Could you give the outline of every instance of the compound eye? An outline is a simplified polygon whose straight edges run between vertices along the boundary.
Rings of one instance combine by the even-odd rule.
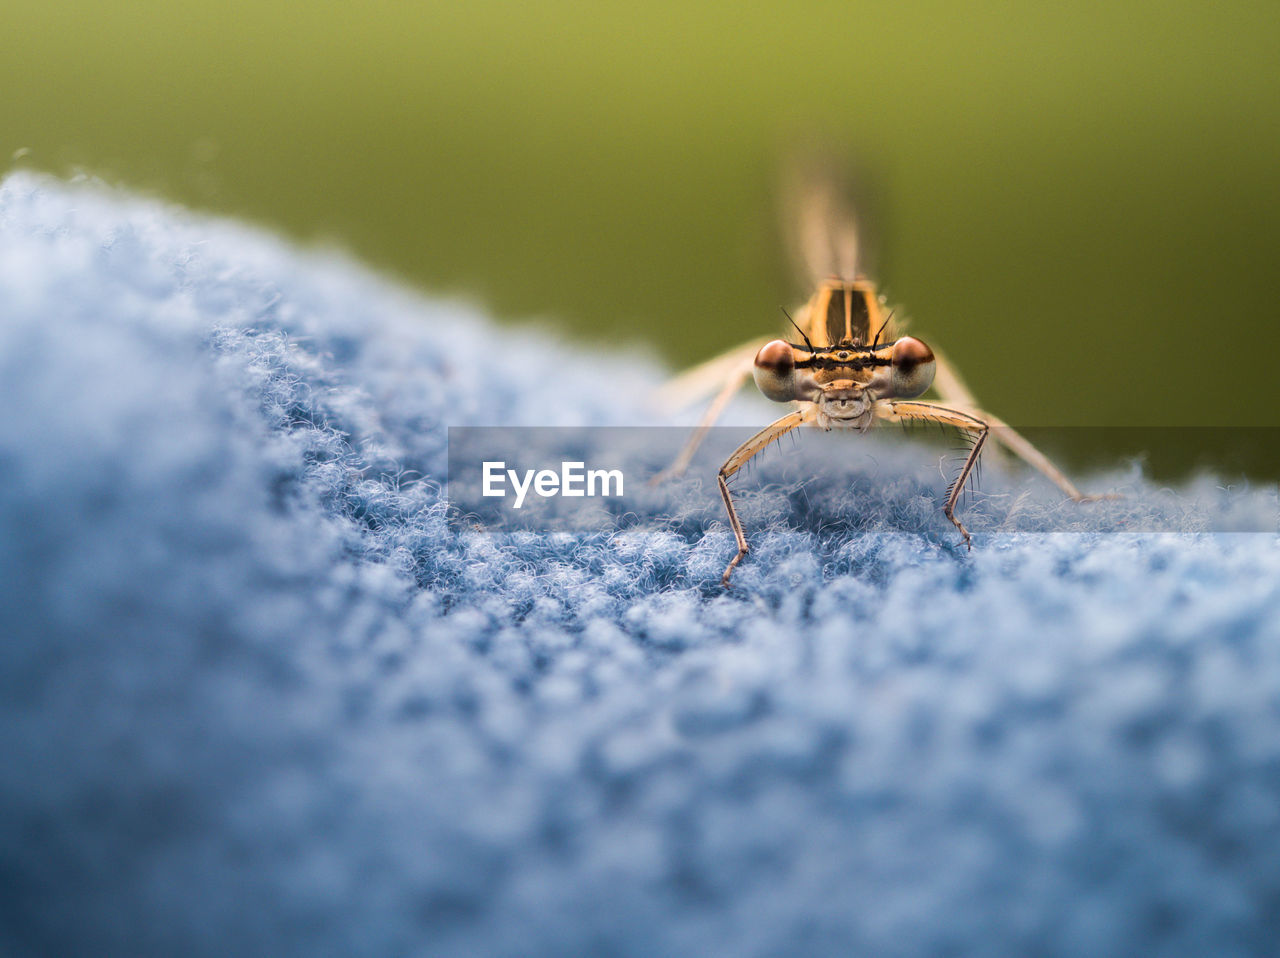
[[[935,358],[930,348],[923,342],[912,337],[902,337],[894,344],[892,356],[892,393],[897,398],[910,398],[918,396],[925,392],[933,382],[936,366]]]
[[[792,347],[783,340],[775,340],[762,347],[755,358],[754,378],[761,392],[769,399],[779,402],[787,402],[796,398],[795,359]]]

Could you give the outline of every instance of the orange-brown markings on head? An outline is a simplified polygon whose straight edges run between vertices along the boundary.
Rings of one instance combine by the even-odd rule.
[[[892,366],[908,371],[920,364],[934,361],[934,355],[929,347],[923,342],[912,337],[902,337],[894,344],[892,356]]]

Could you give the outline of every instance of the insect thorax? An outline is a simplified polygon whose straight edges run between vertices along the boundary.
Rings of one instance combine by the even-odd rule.
[[[816,348],[830,347],[843,342],[853,345],[866,345],[883,325],[881,305],[874,284],[864,279],[849,281],[832,279],[823,283],[807,304],[803,323],[809,339]]]

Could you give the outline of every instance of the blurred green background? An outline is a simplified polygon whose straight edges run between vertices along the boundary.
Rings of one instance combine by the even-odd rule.
[[[788,270],[774,201],[781,162],[796,143],[822,141],[855,151],[869,169],[879,228],[878,279],[918,333],[950,353],[987,406],[1021,424],[1275,425],[1276,355],[1280,351],[1275,260],[1280,244],[1280,13],[1277,2],[918,2],[745,4],[668,2],[358,3],[24,0],[7,6],[0,48],[0,117],[5,163],[63,173],[82,171],[205,209],[238,215],[308,241],[333,242],[428,291],[465,296],[510,320],[543,319],[590,341],[649,345],[676,366],[781,326],[779,308],[807,295]]]

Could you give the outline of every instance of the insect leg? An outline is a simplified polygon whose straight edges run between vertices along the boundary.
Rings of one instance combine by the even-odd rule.
[[[732,398],[752,374],[755,355],[768,340],[760,339],[744,343],[723,354],[681,374],[662,386],[658,392],[658,403],[668,409],[683,408],[714,392],[714,398],[687,441],[671,464],[648,481],[651,486],[684,473],[709,430],[719,418]]]
[[[726,381],[723,387],[714,399],[672,463],[648,481],[650,486],[655,486],[669,479],[682,475],[711,428],[718,419],[729,402],[752,373],[749,367],[734,372]]]
[[[933,386],[946,404],[985,420],[992,429],[992,437],[1001,445],[1040,472],[1062,490],[1068,497],[1077,502],[1089,501],[1107,497],[1083,495],[1064,473],[1029,441],[1015,430],[998,418],[980,409],[976,399],[950,363],[934,349],[936,368]]]
[[[955,506],[978,459],[991,428],[987,422],[963,411],[936,404],[912,401],[886,401],[876,406],[876,415],[890,421],[912,420],[933,422],[956,427],[973,434],[975,438],[961,471],[949,488],[944,513],[960,532],[967,547],[971,548],[971,536],[954,513]]]
[[[738,546],[738,552],[728,565],[722,577],[722,586],[728,587],[731,573],[748,551],[748,544],[728,487],[727,480],[736,473],[753,457],[774,441],[801,425],[814,420],[816,411],[815,407],[808,407],[791,413],[770,424],[738,447],[728,458],[718,473],[718,484]]]
[[[663,384],[656,392],[657,403],[663,409],[669,411],[683,409],[715,393],[729,377],[744,368],[750,373],[755,356],[761,347],[775,337],[760,337],[740,344],[716,356],[680,373]]]

